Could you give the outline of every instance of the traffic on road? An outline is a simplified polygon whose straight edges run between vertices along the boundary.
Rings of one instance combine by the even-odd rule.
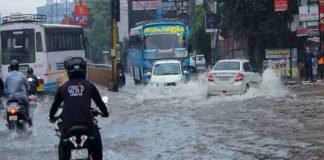
[[[301,0],[297,1],[279,0],[268,1],[248,0],[243,1],[227,0],[196,1],[182,0],[155,1],[121,0],[30,0],[18,1],[0,0],[0,160],[140,160],[144,159],[169,160],[197,159],[210,160],[264,160],[269,159],[282,160],[322,160],[324,156],[324,99],[324,23],[322,23],[324,12],[324,3],[320,1]]]

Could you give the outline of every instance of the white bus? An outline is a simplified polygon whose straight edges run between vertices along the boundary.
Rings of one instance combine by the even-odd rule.
[[[27,67],[32,67],[36,76],[40,77],[40,86],[38,87],[38,91],[52,92],[56,90],[58,80],[67,78],[63,62],[66,57],[73,56],[77,56],[85,58],[85,53],[84,36],[82,27],[73,25],[49,24],[43,24],[45,18],[39,15],[28,15],[26,21],[26,17],[21,18],[21,14],[20,17],[16,16],[10,17],[4,17],[3,23],[0,27],[0,44],[1,76],[4,81],[7,75],[10,61],[14,59],[18,60],[20,64],[20,71],[26,73]]]

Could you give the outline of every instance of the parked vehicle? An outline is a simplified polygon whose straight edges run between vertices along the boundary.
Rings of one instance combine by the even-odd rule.
[[[228,95],[237,94],[242,94],[246,92],[250,87],[255,87],[259,86],[261,82],[261,78],[259,74],[255,68],[253,68],[249,61],[245,59],[239,59],[235,60],[222,60],[217,62],[212,70],[208,73],[208,89],[207,96],[213,95],[217,95],[224,94]]]
[[[182,67],[181,62],[177,60],[162,60],[154,63],[152,71],[152,73],[148,73],[151,78],[151,83],[158,85],[170,86],[174,86],[178,83],[183,82],[186,80],[185,75],[190,73],[188,71],[184,71]]]
[[[27,120],[25,108],[23,102],[17,98],[10,98],[7,100],[6,113],[7,126],[9,130],[15,130],[18,132],[24,132],[26,129],[26,124]]]
[[[193,55],[191,56],[190,57],[190,71],[193,72],[202,71],[206,70],[206,62],[204,56],[205,55]]]

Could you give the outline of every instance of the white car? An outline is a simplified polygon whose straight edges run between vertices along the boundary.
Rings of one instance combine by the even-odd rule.
[[[190,69],[192,72],[197,71],[201,71],[206,70],[206,62],[204,56],[205,55],[194,55],[190,56]]]
[[[162,60],[154,63],[152,71],[153,72],[148,74],[151,76],[150,81],[150,83],[157,84],[155,85],[173,86],[180,82],[186,81],[185,80],[185,74],[189,73],[188,72],[183,70],[182,67],[181,62],[177,60]]]
[[[224,95],[242,94],[246,92],[250,87],[257,87],[261,84],[261,79],[260,75],[252,66],[248,60],[244,59],[238,59],[236,60],[222,60],[217,62],[212,70],[208,73],[208,96],[215,95],[226,94]]]

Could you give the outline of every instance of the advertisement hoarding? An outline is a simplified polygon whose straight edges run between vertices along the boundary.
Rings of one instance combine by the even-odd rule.
[[[276,59],[289,58],[290,56],[290,49],[265,49],[265,58],[268,59]]]
[[[319,20],[319,10],[318,6],[303,6],[299,7],[299,17],[300,21],[315,21]]]
[[[75,3],[75,21],[76,25],[86,25],[88,20],[88,7],[86,3],[81,0],[76,0]]]
[[[286,11],[288,8],[288,0],[274,0],[274,8],[275,12],[282,11]]]
[[[158,1],[133,1],[132,4],[132,10],[134,11],[149,10],[154,10],[162,3]]]

